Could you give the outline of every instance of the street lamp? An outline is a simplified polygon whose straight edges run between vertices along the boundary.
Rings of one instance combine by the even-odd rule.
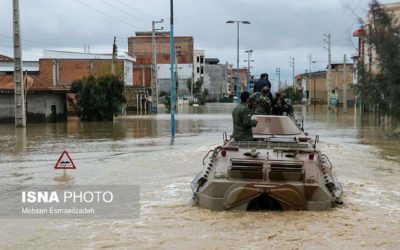
[[[251,77],[250,70],[250,62],[254,62],[254,60],[250,60],[251,55],[254,50],[250,49],[252,50],[247,50],[244,52],[248,54],[248,60],[245,60],[243,61],[248,63],[247,78],[247,91],[250,92],[250,75]]]
[[[236,23],[237,25],[237,70],[236,85],[236,89],[237,103],[240,103],[240,78],[239,61],[239,25],[240,23],[245,24],[252,24],[248,21],[240,20],[229,20],[225,22],[228,24],[232,24]]]

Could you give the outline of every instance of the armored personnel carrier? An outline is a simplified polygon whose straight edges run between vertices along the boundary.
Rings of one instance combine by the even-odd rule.
[[[257,125],[253,130],[254,141],[237,141],[230,139],[224,133],[223,144],[209,151],[203,160],[204,169],[198,174],[191,184],[194,203],[201,207],[216,210],[320,210],[330,209],[341,202],[342,188],[333,172],[331,163],[328,157],[317,149],[318,135],[313,140],[306,134],[296,120],[287,116],[269,116],[261,115],[252,117],[258,121]]]

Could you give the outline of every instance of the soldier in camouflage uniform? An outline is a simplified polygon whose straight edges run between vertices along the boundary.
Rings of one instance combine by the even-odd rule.
[[[270,91],[269,87],[265,86],[262,90],[262,93],[258,92],[252,95],[251,99],[253,99],[255,103],[255,106],[253,110],[253,114],[258,115],[270,115],[271,113],[272,106],[272,102],[270,99]]]
[[[245,92],[241,93],[241,103],[235,107],[232,113],[233,121],[233,126],[234,130],[233,132],[233,136],[236,141],[252,141],[253,139],[252,127],[256,127],[257,121],[251,119],[251,110],[249,106],[248,99],[249,101],[249,94],[246,90]]]

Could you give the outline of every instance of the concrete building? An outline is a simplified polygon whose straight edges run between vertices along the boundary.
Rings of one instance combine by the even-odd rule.
[[[22,63],[24,74],[25,99],[27,122],[48,122],[65,121],[67,118],[67,113],[66,96],[69,91],[68,87],[60,85],[54,86],[50,80],[40,76],[40,65],[38,61],[25,61]],[[0,122],[6,122],[13,123],[15,119],[14,75],[14,62],[13,58],[0,55]]]
[[[304,93],[306,98],[312,102],[310,103],[326,104],[328,96],[327,85],[327,75],[328,73],[325,69],[324,71],[312,72],[311,74],[307,73],[301,74],[296,77],[298,87],[300,82],[304,89]],[[338,97],[339,104],[343,104],[343,91],[344,87],[343,74],[343,63],[341,64],[334,63],[332,66],[332,84],[331,89],[337,93]],[[346,64],[347,99],[348,104],[353,104],[355,99],[353,81],[353,64]]]
[[[194,50],[193,70],[193,81],[195,82],[203,78],[205,70],[205,51],[203,50]]]
[[[375,73],[379,72],[379,61],[377,57],[376,53],[372,46],[367,43],[365,38],[366,30],[370,27],[372,27],[373,22],[372,18],[373,18],[371,13],[368,13],[366,25],[363,26],[353,32],[353,36],[357,37],[359,38],[358,55],[357,62],[363,64],[366,70]],[[399,24],[400,20],[400,2],[395,2],[397,3],[380,4],[383,9],[393,18],[393,20]]]
[[[136,62],[134,66],[134,87],[141,87],[150,91],[151,81],[152,57],[152,32],[135,32],[135,36],[129,37],[128,40],[128,52],[136,56]],[[187,80],[193,80],[193,60],[194,56],[193,41],[193,37],[189,36],[175,36],[175,52],[176,69],[178,81],[178,96],[189,95],[189,90],[187,87]],[[170,41],[169,32],[156,32],[155,43],[156,50],[157,78],[158,76],[157,87],[158,93],[165,91],[169,92],[170,86],[170,64]]]
[[[61,84],[67,85],[83,77],[87,77],[91,75],[98,76],[109,74],[111,74],[112,54],[99,54],[91,53],[69,52],[63,51],[45,50],[43,57],[39,60],[40,76],[41,78],[50,80],[54,86]],[[135,61],[135,57],[125,53],[122,55],[117,55],[117,61],[116,72],[122,76],[126,85],[129,86],[133,86],[133,64]]]
[[[208,96],[207,101],[211,101],[216,102],[220,100],[221,98],[229,96],[228,91],[229,86],[228,85],[228,64],[219,64],[219,60],[215,58],[207,58],[205,61],[205,65],[204,78],[203,87],[208,89]]]
[[[247,91],[247,87],[248,81],[247,82],[248,73],[248,69],[245,67],[239,69],[240,83],[240,89],[239,91],[241,92],[245,90]],[[232,68],[231,73],[232,80],[231,81],[231,85],[230,89],[233,89],[234,95],[236,95],[236,87],[237,70],[236,68]]]

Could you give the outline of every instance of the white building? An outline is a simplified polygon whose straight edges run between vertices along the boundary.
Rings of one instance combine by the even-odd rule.
[[[203,78],[204,77],[205,61],[205,51],[203,50],[194,50],[193,56],[194,54],[193,67],[193,81],[195,82]]]

